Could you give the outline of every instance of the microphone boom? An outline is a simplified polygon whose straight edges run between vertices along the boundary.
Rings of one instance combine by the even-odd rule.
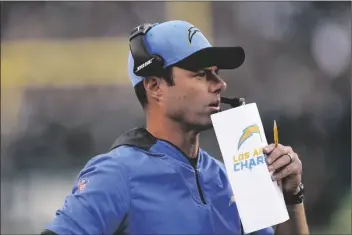
[[[221,97],[221,103],[227,104],[231,106],[232,108],[240,106],[245,104],[245,100],[244,98],[240,98],[236,97],[232,98],[225,97]]]

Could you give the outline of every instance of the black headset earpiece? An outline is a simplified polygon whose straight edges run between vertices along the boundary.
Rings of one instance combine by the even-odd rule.
[[[152,24],[144,24],[139,26],[132,30],[129,40],[130,42],[129,44],[131,53],[134,60],[134,66],[133,71],[137,76],[146,77],[150,76],[157,75],[162,71],[164,65],[164,61],[162,57],[158,55],[151,55],[148,51],[145,44],[144,37],[147,33],[153,26]]]

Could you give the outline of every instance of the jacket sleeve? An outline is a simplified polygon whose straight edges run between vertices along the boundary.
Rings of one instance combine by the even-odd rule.
[[[72,193],[66,197],[63,207],[57,211],[55,217],[42,233],[44,234],[50,232],[57,234],[112,234],[116,231],[126,215],[129,208],[130,200],[130,191],[128,179],[122,167],[118,162],[115,157],[105,154],[91,159],[80,173],[73,188]]]

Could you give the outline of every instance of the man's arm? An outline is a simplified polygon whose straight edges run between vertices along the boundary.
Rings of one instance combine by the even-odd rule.
[[[304,205],[305,204],[301,203],[300,204],[292,205],[288,205],[287,207],[290,218],[289,220],[281,224],[277,225],[275,232],[275,235],[286,234],[306,235],[309,234],[309,231],[305,213]]]
[[[112,234],[116,231],[126,215],[129,208],[130,200],[130,190],[127,176],[125,175],[124,170],[115,157],[108,154],[104,154],[96,157],[89,161],[79,175],[71,194],[66,197],[63,207],[57,211],[55,217],[42,233],[43,234]]]

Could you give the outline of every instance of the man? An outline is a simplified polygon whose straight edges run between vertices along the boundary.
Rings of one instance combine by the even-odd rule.
[[[212,157],[199,147],[199,133],[212,127],[210,115],[220,111],[220,95],[227,85],[218,75],[218,69],[233,69],[238,67],[244,62],[244,53],[241,47],[223,48],[212,47],[200,31],[192,25],[183,21],[170,21],[159,24],[139,26],[134,30],[130,45],[132,51],[129,56],[129,75],[146,115],[146,128],[135,128],[120,136],[110,152],[92,158],[80,173],[71,195],[67,196],[63,207],[57,211],[56,217],[41,234],[232,234],[243,234],[236,203],[230,204],[232,193],[223,164]],[[264,148],[267,158],[269,170],[274,171],[273,180],[281,180],[291,219],[287,222],[277,226],[276,233],[308,234],[308,230],[302,200],[301,174],[302,166],[297,154],[289,147],[280,145],[276,149],[273,144]],[[256,232],[256,234],[274,234],[273,228],[267,228]]]

